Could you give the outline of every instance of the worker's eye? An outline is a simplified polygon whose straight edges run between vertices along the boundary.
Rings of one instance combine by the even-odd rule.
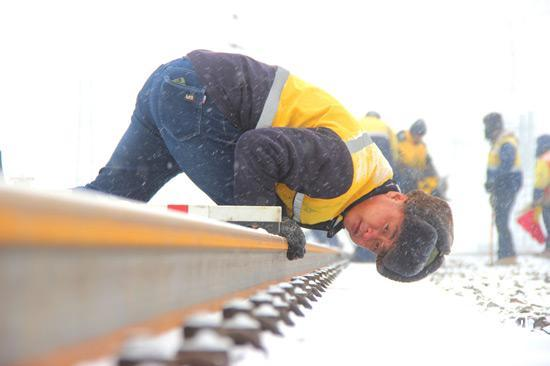
[[[386,224],[383,229],[384,233],[385,233],[389,232],[389,224]]]

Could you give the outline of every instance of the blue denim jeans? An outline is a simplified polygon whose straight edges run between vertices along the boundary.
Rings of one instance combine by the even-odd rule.
[[[513,188],[503,187],[505,188],[499,188],[493,191],[491,198],[491,203],[495,216],[495,221],[498,237],[498,259],[517,255],[516,254],[512,234],[509,227],[509,221],[512,208],[518,191]]]
[[[237,139],[243,132],[230,123],[207,96],[205,86],[201,84],[189,60],[184,57],[161,66],[151,75],[138,95],[130,125],[120,141],[106,166],[102,168],[94,181],[85,186],[85,188],[141,201],[148,201],[162,186],[182,171],[217,204],[229,205],[234,203],[233,192],[234,149]]]
[[[545,250],[550,250],[550,207],[545,206],[542,213],[543,221],[546,231],[546,235]]]

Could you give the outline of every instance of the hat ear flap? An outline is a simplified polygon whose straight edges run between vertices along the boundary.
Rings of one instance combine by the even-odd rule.
[[[377,271],[383,276],[389,279],[400,282],[414,282],[422,279],[434,272],[444,263],[444,256],[440,256],[435,259],[433,263],[423,269],[417,274],[411,277],[405,277],[393,272],[383,266],[382,258],[378,257],[376,263],[377,267]]]
[[[411,277],[422,271],[434,248],[438,237],[436,229],[424,220],[412,216],[409,220],[405,220],[399,240],[400,244],[384,255],[381,261],[382,265],[387,269],[404,277]]]
[[[449,230],[444,227],[440,226],[437,231],[437,242],[436,246],[439,251],[444,254],[448,254],[450,253],[453,240],[453,236],[452,227],[453,223],[452,222],[448,225],[452,228]]]
[[[412,216],[422,218],[429,218],[429,224],[436,230],[437,236],[436,248],[445,255],[450,253],[453,240],[453,222],[451,209],[445,201],[432,197],[421,191],[415,191],[409,194],[409,199],[412,203],[406,208],[407,212],[406,211],[407,216]]]

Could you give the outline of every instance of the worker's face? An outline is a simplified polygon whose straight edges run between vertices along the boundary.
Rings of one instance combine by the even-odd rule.
[[[411,134],[413,142],[416,144],[420,143],[421,141],[422,143],[423,137],[422,135],[412,134]]]
[[[494,141],[498,136],[501,130],[494,127],[495,126],[485,123],[484,134],[485,134],[485,138],[489,141]]]
[[[391,191],[385,194],[374,196],[362,202],[351,209],[346,215],[344,219],[344,225],[351,238],[356,244],[373,252],[377,255],[383,254],[390,250],[394,245],[397,238],[399,236],[404,217],[404,204],[407,198],[405,194]]]

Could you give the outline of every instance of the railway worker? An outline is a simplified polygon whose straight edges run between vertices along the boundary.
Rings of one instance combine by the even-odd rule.
[[[550,135],[542,135],[537,138],[536,152],[535,181],[533,193],[533,199],[534,205],[541,208],[543,221],[546,231],[546,236],[545,249],[542,254],[545,257],[550,258]]]
[[[502,117],[499,113],[489,113],[483,118],[485,138],[490,142],[491,146],[489,154],[485,189],[490,195],[490,202],[495,216],[498,238],[497,264],[508,265],[516,263],[516,254],[512,237],[509,226],[509,217],[517,194],[522,185],[522,177],[520,157],[518,149],[518,141],[514,134],[505,130]]]
[[[427,131],[427,127],[423,119],[419,119],[412,124],[408,131],[400,131],[397,136],[398,144],[398,157],[396,165],[396,179],[404,193],[417,189],[419,189],[427,193],[442,197],[443,193],[438,190],[440,180],[427,149],[426,145],[423,139]]]
[[[395,170],[394,163],[397,159],[398,151],[397,144],[397,138],[393,130],[386,122],[381,119],[380,114],[374,111],[369,111],[359,122],[364,125],[366,130],[369,134],[372,140],[378,147],[392,168]]]
[[[265,64],[243,55],[196,50],[183,57],[162,65],[151,75],[139,93],[130,125],[107,164],[86,188],[146,202],[170,179],[183,172],[216,203],[222,205],[282,205],[284,213],[280,235],[286,238],[288,243],[287,258],[292,259],[303,257],[305,250],[305,238],[300,226],[328,231],[330,237],[345,227],[355,243],[371,250],[378,255],[377,268],[382,275],[400,281],[415,281],[436,270],[450,251],[453,238],[451,211],[447,203],[419,192],[404,195],[392,180],[391,168],[362,126],[338,101],[322,90],[302,80],[280,67]]]

